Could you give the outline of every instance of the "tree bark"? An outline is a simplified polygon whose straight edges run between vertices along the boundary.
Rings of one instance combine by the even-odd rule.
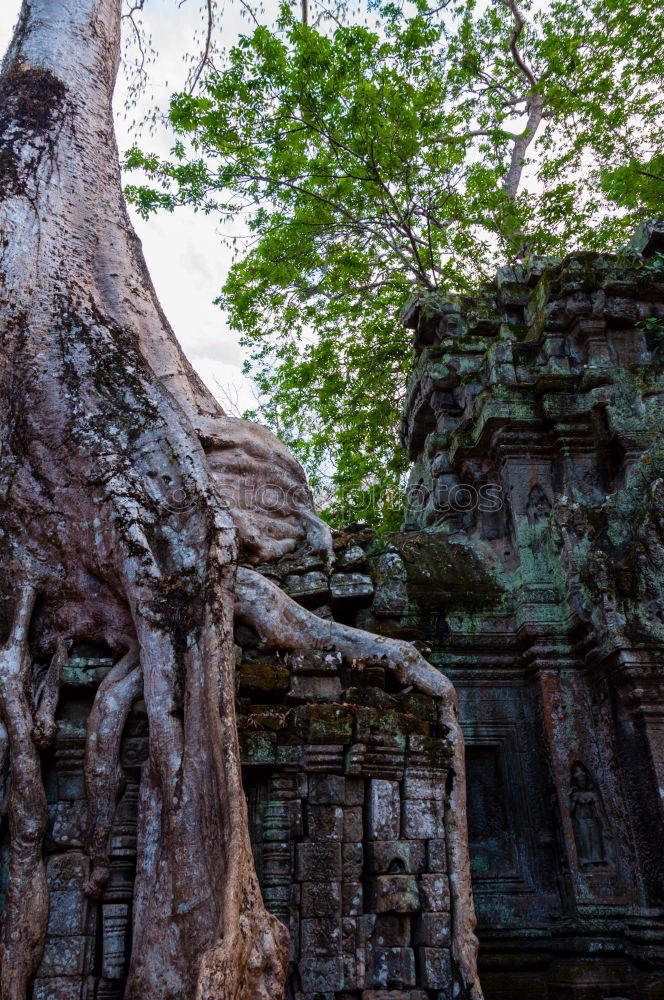
[[[148,712],[150,753],[141,778],[133,943],[125,1000],[278,1000],[283,994],[289,951],[287,931],[264,907],[252,859],[235,721],[233,626],[237,562],[257,564],[304,546],[330,560],[331,534],[315,514],[303,471],[282,443],[264,428],[225,415],[187,362],[160,308],[123,201],[111,106],[119,55],[120,0],[26,0],[0,78],[0,635],[0,773],[9,768],[10,873],[0,956],[0,990],[3,1000],[25,1000],[44,945],[48,900],[40,847],[47,813],[37,748],[51,739],[65,641],[105,643],[119,661],[98,692],[88,725],[86,768],[89,816],[90,895],[98,894],[107,876],[107,835],[121,784],[117,755],[122,726],[133,699],[142,694]],[[40,702],[30,691],[29,666],[33,655],[53,657]],[[464,816],[457,818],[465,854],[466,930],[473,933]],[[255,587],[266,614],[275,597],[254,573],[242,586]]]
[[[6,640],[0,696],[10,756],[11,882],[4,917],[2,1000],[23,1000],[43,946],[47,905],[41,850],[45,804],[25,687],[28,625],[32,652],[52,653],[63,637],[104,642],[121,656],[138,643],[142,686],[137,675],[101,687],[92,715],[86,773],[90,802],[91,893],[104,884],[106,839],[118,789],[117,750],[123,717],[137,693],[145,697],[150,729],[149,795],[142,795],[142,849],[152,860],[139,859],[137,916],[127,998],[240,997],[281,995],[287,960],[287,931],[263,908],[251,856],[234,721],[233,588],[238,545],[235,512],[247,559],[272,558],[308,538],[313,548],[327,547],[327,533],[314,516],[302,472],[283,446],[264,432],[225,417],[187,363],[159,307],[124,206],[110,107],[119,51],[120,0],[33,0],[25,5],[0,78],[0,260],[2,363],[0,506],[3,549],[0,581]],[[253,508],[234,480],[243,475],[245,493],[270,475],[286,494],[281,517]],[[19,615],[25,635],[19,644],[9,623]],[[21,593],[35,594],[35,611],[27,615]],[[206,969],[212,963],[223,972],[218,979]]]
[[[504,190],[511,201],[515,201],[518,193],[525,162],[526,152],[536,135],[544,116],[544,105],[542,97],[535,93],[528,100],[526,111],[528,116],[525,128],[520,136],[514,140],[509,167],[503,183]]]

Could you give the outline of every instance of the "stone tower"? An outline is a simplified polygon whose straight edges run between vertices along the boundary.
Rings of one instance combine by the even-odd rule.
[[[664,227],[650,222],[618,257],[576,253],[562,261],[540,260],[498,271],[496,281],[474,297],[411,303],[406,315],[417,348],[401,433],[413,463],[405,531],[393,536],[376,562],[385,595],[362,622],[368,628],[400,628],[429,645],[431,662],[443,665],[459,693],[467,748],[469,816],[474,892],[479,921],[481,980],[488,1000],[593,1000],[664,997]]]

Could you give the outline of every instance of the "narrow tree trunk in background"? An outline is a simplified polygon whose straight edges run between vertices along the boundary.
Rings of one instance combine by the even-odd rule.
[[[143,695],[149,720],[149,760],[141,776],[132,952],[125,1000],[279,1000],[283,995],[289,948],[287,931],[263,906],[252,857],[236,730],[233,629],[237,561],[259,564],[302,546],[330,558],[330,531],[316,516],[302,470],[284,446],[264,428],[226,416],[190,367],[161,311],[122,197],[110,102],[119,59],[120,0],[25,0],[0,81],[0,778],[9,770],[10,879],[3,919],[0,979],[1,1000],[25,1000],[44,945],[48,904],[41,847],[47,812],[37,748],[51,740],[64,641],[103,643],[115,653],[117,664],[98,690],[88,724],[85,768],[89,816],[90,895],[100,894],[108,877],[108,832],[120,783],[117,757],[120,733],[133,699]],[[452,875],[458,899],[453,948],[471,997],[479,997],[463,803],[463,745],[459,738],[455,754],[457,836]],[[456,729],[452,687],[409,646],[396,643],[390,654],[392,668],[435,692]],[[242,570],[241,613],[278,634],[283,595],[273,593],[258,574]],[[43,692],[29,695],[31,658],[53,657]],[[304,616],[283,640],[316,643],[316,624]],[[284,498],[278,511],[255,502],[261,485]],[[340,631],[343,647],[372,638]]]
[[[535,137],[543,119],[544,105],[541,95],[535,94],[529,101],[527,108],[527,121],[522,135],[514,141],[509,167],[503,183],[504,190],[512,202],[516,199],[520,186],[527,150]]]

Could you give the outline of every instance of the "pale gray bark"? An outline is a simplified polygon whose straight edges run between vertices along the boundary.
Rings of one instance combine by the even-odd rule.
[[[513,60],[520,72],[527,90],[525,109],[527,116],[526,124],[522,133],[514,137],[509,167],[503,183],[503,187],[511,202],[516,199],[521,181],[527,150],[534,139],[544,118],[544,100],[538,89],[539,84],[532,69],[524,58],[518,46],[519,40],[526,26],[525,20],[516,0],[499,0],[511,13],[514,25],[509,42],[510,51]]]
[[[235,1000],[252,994],[264,971],[273,997],[280,996],[287,963],[287,933],[264,909],[251,856],[234,717],[233,583],[238,546],[233,514],[252,522],[249,558],[271,558],[310,538],[313,547],[329,547],[329,535],[315,517],[301,469],[281,444],[266,433],[225,417],[191,369],[160,310],[123,203],[110,104],[119,53],[120,0],[34,0],[26,3],[0,79],[0,256],[2,360],[0,518],[5,543],[0,574],[3,618],[12,616],[17,584],[39,596],[30,624],[33,647],[51,653],[62,638],[103,642],[122,655],[137,640],[150,730],[150,808],[141,818],[145,830],[161,830],[156,846],[141,838],[143,849],[157,853],[153,869],[139,861],[137,895],[142,901],[126,996],[170,999],[207,995]],[[11,880],[4,920],[2,1000],[23,1000],[44,939],[47,900],[40,851],[45,808],[37,752],[30,738],[34,722],[10,680],[22,666],[13,648],[5,651],[2,709],[10,755]],[[94,893],[103,879],[104,839],[117,786],[117,727],[128,697],[139,690],[134,675],[115,710],[104,687],[92,715],[100,721],[88,750]],[[233,475],[242,467],[291,487],[281,518],[237,507],[244,495],[223,497],[225,468]]]
[[[518,193],[525,164],[527,150],[535,138],[540,125],[543,119],[544,106],[542,96],[535,94],[527,102],[527,121],[523,133],[514,140],[510,160],[510,164],[504,180],[504,189],[510,200],[514,201]]]

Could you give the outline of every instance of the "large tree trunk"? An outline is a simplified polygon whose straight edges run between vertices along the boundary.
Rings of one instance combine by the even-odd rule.
[[[107,840],[120,782],[117,759],[120,734],[133,700],[142,695],[148,711],[150,756],[141,781],[134,933],[126,1000],[276,1000],[283,995],[289,935],[263,905],[251,854],[235,724],[233,624],[236,564],[275,559],[300,545],[329,556],[330,534],[314,512],[302,470],[282,444],[263,428],[225,416],[190,367],[160,309],[123,202],[110,106],[119,54],[120,0],[26,0],[0,79],[0,538],[0,773],[9,760],[10,880],[3,920],[0,983],[1,1000],[24,1000],[43,947],[48,907],[41,843],[47,815],[38,752],[51,738],[64,640],[104,642],[119,660],[100,688],[88,724],[86,770],[89,810],[90,895],[100,893],[108,876]],[[471,991],[477,994],[464,815],[460,816],[458,955]],[[274,595],[252,574],[243,580],[243,614],[258,625]],[[47,654],[54,658],[40,693],[30,691],[30,658]],[[459,740],[455,771],[458,795],[463,795],[463,750]],[[444,709],[453,715],[453,692],[438,685]],[[270,483],[269,507],[261,504],[261,487]],[[423,660],[416,668],[435,673]]]

